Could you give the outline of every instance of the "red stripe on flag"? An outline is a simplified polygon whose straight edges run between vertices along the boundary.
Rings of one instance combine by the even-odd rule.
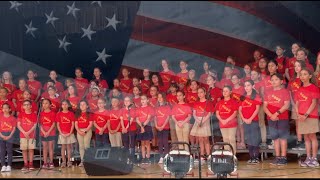
[[[308,49],[315,54],[318,52],[318,45],[320,41],[320,33],[314,28],[297,15],[278,2],[259,2],[249,1],[251,2],[245,1],[213,1],[216,3],[234,8],[241,10],[258,17],[274,25],[283,30],[298,40],[305,44]]]
[[[272,51],[245,41],[220,34],[196,28],[178,24],[169,22],[162,21],[142,16],[137,15],[135,20],[134,29],[132,33],[131,38],[137,40],[168,47],[187,51],[199,54],[219,60],[225,62],[227,56],[231,55],[236,57],[238,65],[243,65],[247,63],[253,59],[253,55],[254,50],[258,49],[268,57],[274,57],[275,54]]]

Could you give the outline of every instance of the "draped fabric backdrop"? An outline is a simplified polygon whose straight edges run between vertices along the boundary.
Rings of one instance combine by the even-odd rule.
[[[287,56],[291,56],[291,43],[299,42],[310,51],[309,60],[314,63],[316,54],[319,48],[320,36],[318,19],[320,18],[320,4],[316,2],[300,2],[278,1],[268,2],[200,1],[176,1],[172,2],[160,1],[123,2],[101,1],[101,8],[98,1],[18,1],[23,4],[16,9],[10,8],[13,1],[1,1],[0,6],[0,72],[7,70],[11,71],[15,79],[25,75],[29,68],[35,69],[42,81],[48,79],[48,71],[54,69],[63,77],[74,77],[74,67],[80,66],[84,69],[85,77],[91,79],[93,67],[97,66],[101,68],[110,85],[113,79],[118,76],[120,67],[128,67],[131,71],[131,77],[136,76],[141,77],[141,69],[148,68],[154,71],[160,71],[160,61],[164,58],[169,61],[173,70],[178,73],[180,59],[189,62],[189,68],[195,69],[198,77],[202,74],[202,63],[207,60],[220,74],[228,55],[235,56],[239,67],[246,63],[254,61],[252,56],[254,49],[259,49],[269,58],[275,58],[274,47],[279,44],[285,47]],[[90,40],[86,37],[80,38],[83,34],[82,28],[87,28],[91,23],[91,30],[96,31]],[[58,20],[54,22],[55,27],[48,23],[45,14],[49,15],[51,11]],[[30,34],[26,34],[26,26],[32,21],[32,27],[39,28],[34,32],[35,38]],[[80,11],[76,11],[76,18],[69,14],[67,6],[72,6],[73,2]],[[101,60],[97,61],[98,53],[104,49],[108,56],[105,63]],[[109,22],[106,17],[111,19],[114,15],[119,22],[115,28],[108,26]],[[70,44],[66,49],[60,48],[58,39],[62,40],[64,36]]]

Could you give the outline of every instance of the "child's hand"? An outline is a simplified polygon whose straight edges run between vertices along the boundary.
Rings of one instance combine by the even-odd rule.
[[[145,131],[145,129],[143,128],[141,128],[141,133],[144,133]]]
[[[101,131],[100,130],[99,135],[103,135],[103,131]]]
[[[125,128],[123,129],[122,130],[123,135],[124,134],[128,132],[126,128]]]

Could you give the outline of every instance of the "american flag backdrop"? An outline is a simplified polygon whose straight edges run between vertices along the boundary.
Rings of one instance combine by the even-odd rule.
[[[74,67],[79,66],[83,68],[86,77],[91,79],[93,67],[100,66],[110,85],[114,78],[118,76],[120,67],[129,67],[132,76],[141,77],[143,68],[148,68],[153,71],[161,71],[160,65],[161,59],[167,59],[175,72],[179,71],[179,61],[184,60],[188,62],[190,68],[195,69],[198,77],[203,73],[202,68],[203,61],[208,61],[217,71],[221,70],[228,55],[236,57],[238,67],[253,60],[253,50],[258,49],[271,59],[275,57],[274,48],[279,44],[286,48],[286,55],[291,57],[291,43],[298,42],[310,51],[309,60],[314,63],[320,40],[320,26],[318,22],[320,6],[319,2],[283,2],[279,1],[267,2],[255,2],[243,1],[239,2],[227,1],[175,1],[171,2],[163,1],[120,2],[104,1],[9,1],[2,1],[0,5],[0,20],[1,24],[0,33],[0,71],[9,70],[16,76],[24,76],[29,67],[37,70],[40,78],[47,78],[49,70],[54,69],[64,77],[74,77]]]

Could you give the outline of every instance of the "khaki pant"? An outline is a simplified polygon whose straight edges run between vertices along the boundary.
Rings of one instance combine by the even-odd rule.
[[[223,136],[223,142],[231,144],[232,147],[234,151],[234,154],[236,154],[237,147],[236,146],[236,135],[237,127],[233,128],[221,128],[222,138]],[[225,145],[225,149],[228,149],[227,145],[226,147]]]
[[[180,142],[185,142],[189,144],[189,138],[190,130],[189,123],[185,123],[181,128],[176,125],[175,125],[177,140]],[[188,146],[185,145],[185,150],[189,151]],[[179,145],[179,149],[183,149],[183,145]]]
[[[113,134],[109,133],[109,138],[111,145],[111,147],[122,147],[122,139],[121,132],[117,132]]]
[[[178,140],[176,132],[176,128],[174,120],[171,118],[169,119],[170,127],[170,133],[171,143],[179,141]]]
[[[267,131],[265,123],[265,113],[263,109],[263,106],[260,106],[259,113],[258,111],[259,125],[261,134],[261,138],[262,142],[261,140],[262,143],[266,143],[267,139]]]
[[[79,146],[79,150],[81,159],[82,162],[83,160],[84,154],[86,149],[90,148],[90,143],[92,135],[92,131],[90,130],[83,136],[81,136],[78,132],[77,134],[77,138]]]

